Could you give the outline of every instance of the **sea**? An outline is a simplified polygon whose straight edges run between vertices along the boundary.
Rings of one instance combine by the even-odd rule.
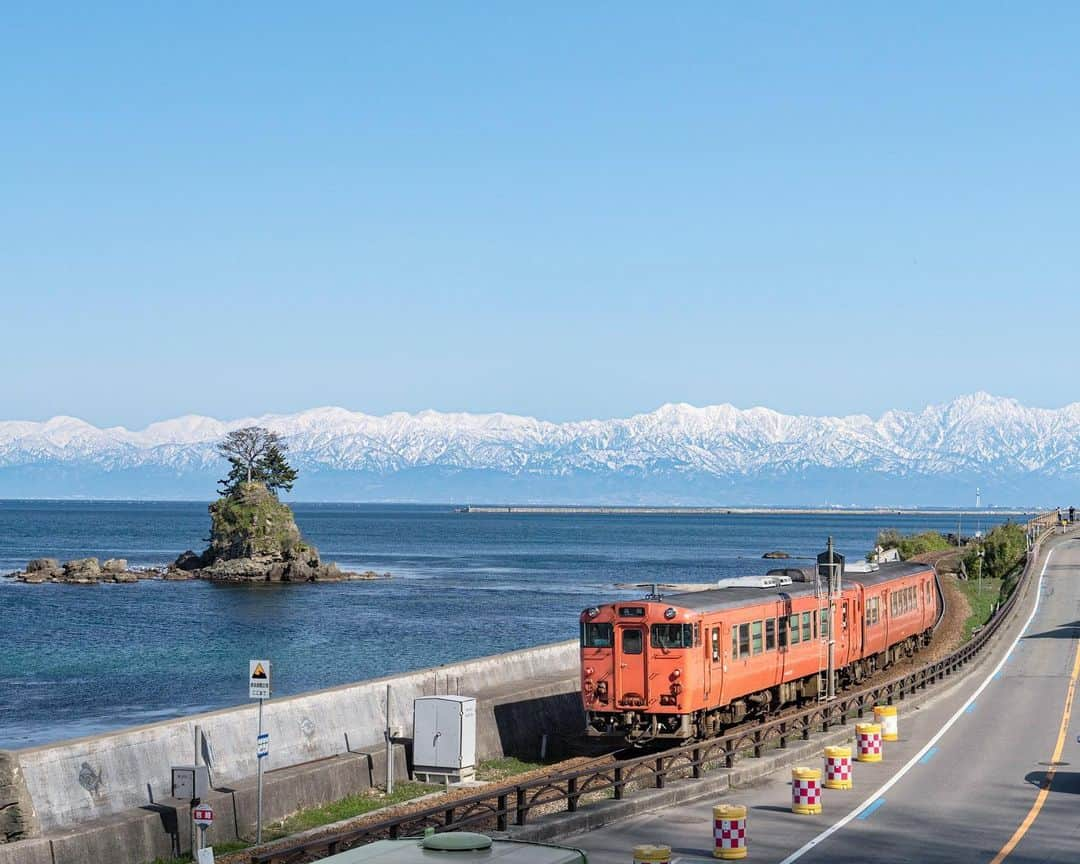
[[[249,659],[272,660],[275,697],[577,637],[579,611],[597,602],[643,593],[616,587],[654,583],[707,583],[738,576],[761,575],[776,564],[761,555],[779,549],[803,565],[824,548],[828,537],[851,559],[864,557],[882,528],[972,533],[1006,520],[1004,516],[827,513],[813,514],[476,514],[439,506],[293,503],[302,534],[344,569],[392,574],[390,579],[326,584],[228,585],[198,581],[86,586],[28,585],[0,577],[0,749],[18,749],[245,702]],[[130,566],[164,565],[186,549],[202,550],[210,528],[206,502],[52,502],[0,501],[0,574],[22,569],[30,558],[126,557]]]

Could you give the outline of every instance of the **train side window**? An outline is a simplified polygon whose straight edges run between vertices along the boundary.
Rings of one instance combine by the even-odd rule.
[[[776,619],[770,618],[765,620],[765,650],[770,651],[776,649]]]
[[[732,625],[731,631],[732,641],[732,653],[731,657],[733,661],[738,659],[738,629],[736,625]]]
[[[711,631],[711,646],[712,662],[716,663],[720,661],[720,631],[718,627],[714,627]]]
[[[848,612],[847,605],[845,602],[841,607],[841,624],[842,630],[847,630],[848,624]]]
[[[802,612],[802,641],[805,642],[812,640],[812,616],[810,612]]]
[[[800,635],[799,614],[794,614],[789,617],[790,637],[790,643],[793,645],[799,644],[800,640]]]
[[[739,624],[738,634],[739,636],[739,657],[749,656],[750,652],[750,623]]]
[[[624,654],[630,654],[634,655],[641,654],[643,649],[643,634],[641,630],[637,629],[626,629],[622,631],[622,650]]]
[[[788,643],[788,619],[783,616],[777,619],[778,629],[778,640],[779,648],[782,650],[786,648]]]
[[[820,631],[823,637],[828,637],[829,633],[829,610],[823,608],[820,612]]]
[[[872,623],[876,625],[880,619],[880,598],[877,597],[873,598],[873,602]]]
[[[693,647],[700,647],[701,643],[701,623],[694,623],[693,642]]]
[[[815,640],[818,636],[818,616],[811,614],[812,624],[812,636]]]
[[[752,648],[752,654],[757,655],[763,653],[763,624],[761,620],[752,622],[751,626]]]

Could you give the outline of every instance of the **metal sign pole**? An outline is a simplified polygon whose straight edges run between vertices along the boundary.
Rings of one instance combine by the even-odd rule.
[[[256,844],[261,844],[262,830],[263,798],[263,758],[257,758],[257,821]],[[258,733],[260,737],[263,733],[263,698],[258,699]]]
[[[386,775],[386,793],[388,797],[393,794],[393,762],[391,714],[391,684],[386,684],[386,718],[385,741]]]
[[[195,807],[198,802],[199,798],[193,798],[191,802],[191,846],[193,851],[192,855],[197,857],[197,852],[201,847],[201,833],[195,821]],[[196,774],[200,763],[200,751],[199,742],[201,729],[199,725],[196,725],[194,731],[194,747],[195,751],[193,764],[196,766]]]

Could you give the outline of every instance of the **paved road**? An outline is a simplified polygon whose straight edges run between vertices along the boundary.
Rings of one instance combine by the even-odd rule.
[[[917,709],[906,711],[900,702],[901,741],[887,744],[884,763],[855,765],[855,789],[848,791],[825,790],[822,816],[798,816],[790,813],[790,775],[787,770],[713,800],[660,810],[562,841],[588,850],[592,864],[627,864],[636,843],[663,843],[673,847],[673,857],[688,864],[712,856],[711,806],[720,802],[743,804],[749,808],[750,861],[813,864],[902,864],[956,864],[960,862],[1080,862],[1080,713],[1063,721],[1080,663],[1080,539],[1060,538],[1051,546],[1038,598],[1032,589],[1009,635],[995,649],[995,656],[955,688]],[[1058,765],[1046,791],[1048,768],[1059,745]],[[1034,616],[1021,636],[1020,627],[1034,608]],[[1041,796],[1041,810],[1032,813]]]

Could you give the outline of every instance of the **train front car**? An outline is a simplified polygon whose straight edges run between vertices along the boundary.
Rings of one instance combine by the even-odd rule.
[[[587,735],[641,744],[653,740],[685,740],[694,736],[693,713],[702,697],[698,690],[704,674],[701,647],[701,614],[666,601],[653,594],[642,600],[624,601],[586,609],[581,616],[581,658],[582,690]]]

